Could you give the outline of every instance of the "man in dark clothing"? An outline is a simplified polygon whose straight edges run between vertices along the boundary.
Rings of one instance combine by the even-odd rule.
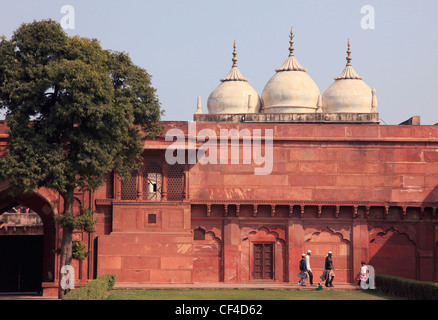
[[[335,275],[333,271],[333,264],[332,257],[332,253],[333,252],[329,251],[327,256],[325,260],[325,265],[326,275],[325,280],[326,278],[325,286],[328,287],[333,287],[333,285],[332,283]]]
[[[298,284],[302,286],[305,286],[305,284],[304,284],[307,279],[308,275],[307,273],[307,269],[305,257],[305,254],[302,254],[302,258],[300,261],[299,267],[300,269],[300,273],[297,275],[300,279]]]

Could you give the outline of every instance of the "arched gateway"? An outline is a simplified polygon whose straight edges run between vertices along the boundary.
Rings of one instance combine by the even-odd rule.
[[[27,195],[22,194],[13,197],[9,193],[8,184],[4,182],[0,185],[0,214],[9,215],[5,212],[17,206],[28,208],[39,216],[36,223],[41,222],[43,226],[28,224],[22,224],[20,218],[24,213],[15,214],[19,221],[5,221],[0,227],[0,259],[1,263],[0,282],[0,292],[41,292],[45,288],[56,287],[55,283],[56,273],[56,259],[55,254],[57,234],[57,229],[53,217],[58,210],[53,206],[56,200],[49,192],[43,190]]]

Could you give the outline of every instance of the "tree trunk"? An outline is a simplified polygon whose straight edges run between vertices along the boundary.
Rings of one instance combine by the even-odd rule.
[[[58,296],[60,298],[67,293],[71,289],[65,289],[65,280],[63,277],[67,276],[63,267],[66,266],[71,266],[72,258],[72,243],[73,229],[63,226],[62,242],[61,246],[60,269],[59,279]],[[73,216],[74,194],[74,189],[69,190],[64,194],[62,196],[64,200],[64,215],[69,215]],[[74,277],[70,280],[74,282]]]

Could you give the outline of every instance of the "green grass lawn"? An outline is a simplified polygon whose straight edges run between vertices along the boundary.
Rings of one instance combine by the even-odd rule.
[[[166,289],[162,290],[154,289],[117,289],[111,291],[106,300],[398,300],[398,298],[381,294],[375,291],[353,290],[324,290],[320,291],[314,290],[278,290],[236,289],[217,289],[213,290],[203,289]]]

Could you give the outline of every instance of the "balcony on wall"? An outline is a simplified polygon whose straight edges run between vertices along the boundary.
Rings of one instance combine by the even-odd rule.
[[[161,166],[156,161],[149,161],[139,171],[132,174],[130,178],[125,181],[121,181],[117,174],[115,174],[115,188],[116,200],[145,201],[157,202],[166,201],[184,201],[186,198],[186,174],[183,167],[178,164],[170,165],[164,164]]]

